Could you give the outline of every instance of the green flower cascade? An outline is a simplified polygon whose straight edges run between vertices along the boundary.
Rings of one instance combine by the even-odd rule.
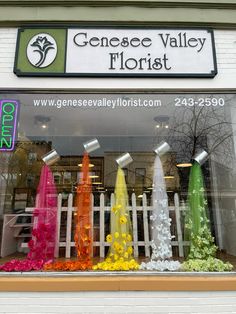
[[[189,181],[188,198],[188,209],[185,220],[185,240],[190,241],[190,247],[187,258],[188,260],[182,264],[183,270],[190,271],[230,271],[234,267],[229,263],[224,263],[215,257],[217,247],[214,243],[214,238],[211,233],[209,220],[207,216],[207,201],[204,192],[205,192],[202,172],[200,164],[195,161],[192,166],[191,169]]]

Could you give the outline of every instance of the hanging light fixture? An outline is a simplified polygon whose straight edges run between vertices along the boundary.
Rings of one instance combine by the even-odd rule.
[[[193,166],[192,165],[192,163],[179,163],[175,165],[179,168],[185,168]]]
[[[168,129],[169,127],[169,116],[161,115],[159,116],[154,117],[154,120],[156,124],[156,128],[159,129]]]

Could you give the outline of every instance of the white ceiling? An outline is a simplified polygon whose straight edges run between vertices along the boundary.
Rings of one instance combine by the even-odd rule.
[[[175,99],[181,96],[172,94],[167,95],[149,94],[122,95],[96,94],[82,94],[78,95],[74,94],[22,94],[17,96],[21,102],[20,129],[26,136],[111,136],[157,136],[162,131],[156,129],[156,123],[153,118],[164,115],[170,118],[169,123],[171,128],[174,124],[176,119],[184,115],[185,107],[175,107]],[[157,99],[161,100],[161,107],[125,107],[112,109],[110,108],[101,108],[93,107],[89,108],[73,107],[63,107],[59,109],[55,107],[34,107],[34,99],[89,99],[102,99],[106,98],[110,100],[118,98],[116,97],[130,100],[135,99],[145,99],[152,100]],[[42,116],[50,119],[47,129],[43,129],[40,125],[35,123],[35,116]],[[197,100],[204,95],[184,95],[184,97],[193,97]],[[223,97],[231,99],[230,104],[234,106],[235,102],[225,94]],[[212,109],[204,108],[205,111]],[[222,111],[222,108],[217,109]]]
[[[20,102],[19,137],[40,140],[52,141],[54,147],[58,150],[60,154],[77,154],[82,153],[83,148],[82,143],[91,138],[97,137],[102,144],[102,149],[100,153],[107,151],[150,151],[161,140],[168,137],[171,133],[176,124],[180,125],[190,119],[192,108],[183,106],[179,107],[175,107],[175,98],[194,98],[197,102],[198,98],[211,97],[214,95],[194,94],[183,95],[173,94],[14,94],[10,94],[0,96],[9,99],[18,99]],[[59,108],[47,106],[34,106],[34,100],[45,99],[64,100],[73,99],[71,100],[79,99],[104,100],[102,99],[114,100],[118,98],[126,100],[161,100],[161,106],[157,107],[121,107],[113,109],[109,108],[101,108],[93,107],[89,108],[73,107],[65,107]],[[218,115],[223,117],[225,115],[230,116],[229,113],[234,115],[236,104],[236,95],[218,95],[213,97],[223,97],[225,100],[225,107],[205,107],[203,111],[204,114],[211,116],[211,110],[216,110]],[[157,129],[155,119],[161,116],[165,116],[169,117],[169,129]],[[36,116],[44,117],[49,120],[47,129],[43,129],[40,123],[36,123]],[[214,119],[206,119],[206,123],[210,124],[214,123]]]

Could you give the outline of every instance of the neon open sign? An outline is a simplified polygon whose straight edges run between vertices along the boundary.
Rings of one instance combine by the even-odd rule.
[[[19,105],[18,101],[14,100],[0,100],[0,151],[12,151],[14,148],[15,144],[15,140],[17,129],[17,122]]]

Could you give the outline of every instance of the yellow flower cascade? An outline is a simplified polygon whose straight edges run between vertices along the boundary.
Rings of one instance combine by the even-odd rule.
[[[111,233],[106,236],[106,241],[111,244],[108,254],[104,262],[99,263],[92,268],[95,270],[104,270],[108,271],[121,270],[135,270],[139,269],[139,264],[135,261],[133,257],[132,238],[132,230],[130,221],[129,212],[127,208],[128,204],[128,198],[127,189],[125,181],[125,176],[123,170],[120,168],[118,168],[115,191],[115,204],[111,211],[111,218],[110,223]]]

